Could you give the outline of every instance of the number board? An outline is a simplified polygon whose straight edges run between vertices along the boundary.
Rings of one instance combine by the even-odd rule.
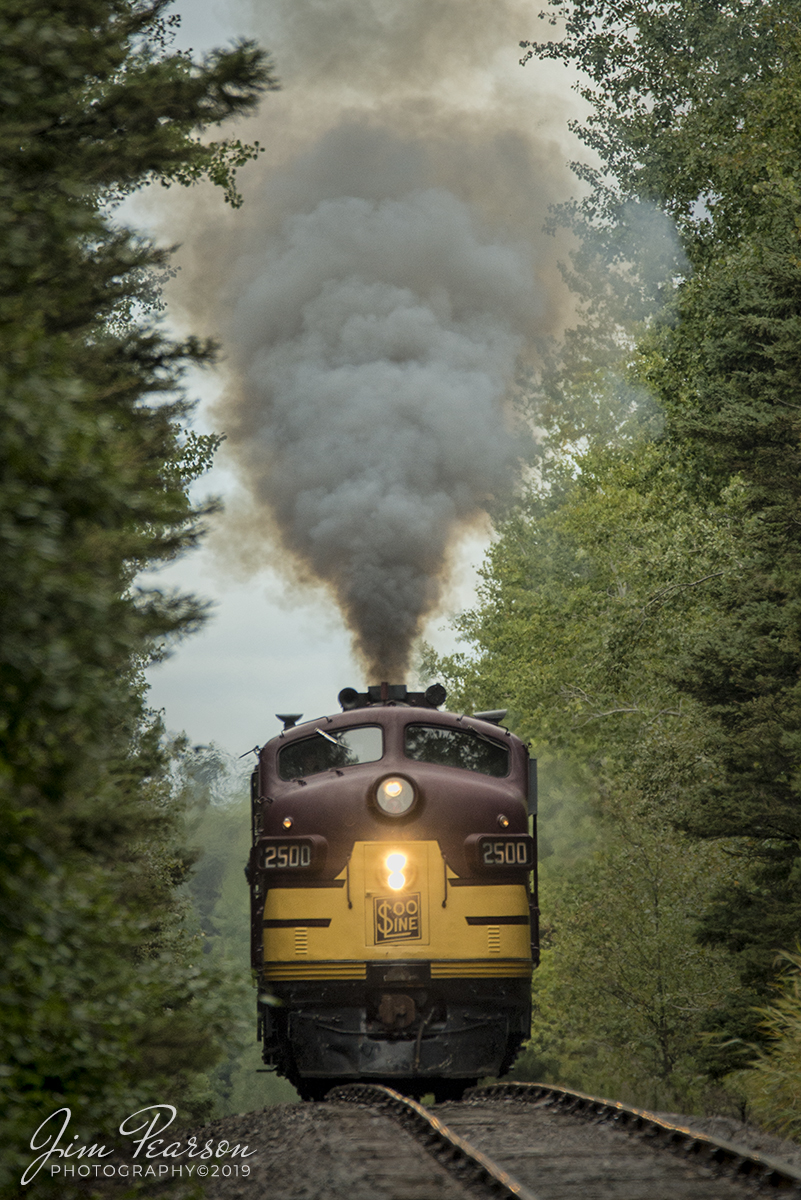
[[[262,843],[261,868],[268,872],[276,871],[310,869],[315,863],[315,847],[311,838],[302,838],[298,839],[283,839]]]
[[[533,847],[533,840],[528,834],[508,837],[482,836],[478,842],[478,855],[480,866],[490,869],[532,868],[534,852]]]
[[[373,907],[375,943],[395,942],[420,940],[422,936],[420,902],[420,893],[399,896],[385,897],[374,897]]]

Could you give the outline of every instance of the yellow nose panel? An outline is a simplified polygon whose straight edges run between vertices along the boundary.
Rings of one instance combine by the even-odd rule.
[[[264,920],[265,979],[366,978],[366,962],[415,959],[431,962],[432,978],[523,976],[531,973],[527,896],[524,884],[488,885],[483,878],[458,878],[445,864],[438,842],[389,837],[381,842],[356,842],[348,862],[332,885],[271,887],[265,899]],[[392,874],[404,876],[398,887],[389,885]]]

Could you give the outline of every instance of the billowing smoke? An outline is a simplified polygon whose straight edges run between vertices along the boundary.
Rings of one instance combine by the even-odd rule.
[[[461,89],[496,45],[512,4],[442,0],[403,4],[382,0],[287,0],[272,9],[281,20],[267,34],[282,72],[282,43],[291,74],[279,99],[267,98],[262,129],[244,128],[245,137],[261,136],[270,148],[260,176],[253,171],[244,207],[224,228],[205,226],[191,239],[192,305],[222,336],[232,382],[216,416],[252,500],[248,514],[230,514],[225,539],[279,543],[293,577],[322,582],[334,593],[371,679],[402,679],[414,638],[440,599],[454,542],[513,484],[524,447],[509,410],[508,394],[519,356],[529,354],[534,339],[558,325],[553,251],[546,252],[540,230],[561,174],[562,152],[530,136],[514,103],[487,88],[483,102]],[[304,51],[305,40],[324,11],[329,32],[321,64]],[[508,28],[508,72],[518,71],[516,39],[528,30]],[[332,9],[341,10],[340,57],[332,52]],[[397,57],[388,54],[393,25],[402,24]],[[354,41],[364,55],[363,67],[352,58]],[[435,74],[445,62],[451,77]]]
[[[454,532],[484,511],[490,498],[508,483],[517,451],[501,403],[520,343],[518,315],[535,306],[530,271],[512,249],[482,240],[470,210],[448,191],[429,190],[380,201],[351,196],[321,201],[313,212],[289,218],[283,231],[249,267],[255,277],[242,291],[232,315],[241,385],[229,405],[237,424],[228,429],[255,496],[269,507],[286,548],[333,588],[371,672],[401,679],[412,640],[439,596],[442,570]]]

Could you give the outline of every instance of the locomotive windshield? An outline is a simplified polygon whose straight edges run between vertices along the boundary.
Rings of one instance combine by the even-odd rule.
[[[383,756],[383,737],[381,728],[377,726],[360,726],[349,729],[338,729],[333,731],[316,729],[314,735],[291,743],[281,748],[278,754],[278,772],[281,779],[290,780],[321,772],[330,769],[377,761]]]
[[[405,731],[405,752],[407,757],[419,761],[460,768],[495,777],[502,777],[508,775],[510,758],[509,749],[471,730],[458,730],[439,726],[423,725],[408,725]]]

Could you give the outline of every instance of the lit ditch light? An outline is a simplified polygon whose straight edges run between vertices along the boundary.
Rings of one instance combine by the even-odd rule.
[[[385,861],[387,870],[389,871],[387,882],[389,888],[396,891],[402,890],[406,883],[406,878],[403,871],[407,863],[407,859],[405,855],[399,852],[393,852],[387,856]]]

